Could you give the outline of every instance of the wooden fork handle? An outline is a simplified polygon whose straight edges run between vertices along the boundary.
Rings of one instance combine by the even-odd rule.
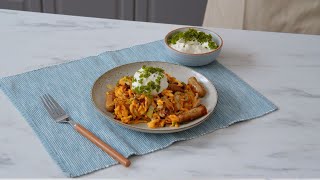
[[[78,133],[79,132],[82,135],[88,139],[93,143],[100,148],[109,155],[120,163],[126,167],[129,167],[131,163],[130,160],[129,160],[115,150],[110,146],[105,143],[88,130],[86,128],[79,124],[75,124],[74,127]]]

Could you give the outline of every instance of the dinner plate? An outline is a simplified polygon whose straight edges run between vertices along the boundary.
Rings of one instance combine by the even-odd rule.
[[[187,67],[175,64],[163,62],[153,61],[146,61],[142,62],[139,62],[122,65],[112,69],[108,71],[98,78],[95,82],[92,88],[92,99],[93,103],[99,112],[100,112],[110,121],[117,124],[130,129],[142,132],[151,133],[172,133],[182,131],[196,126],[205,121],[212,113],[217,103],[218,96],[216,90],[214,86],[206,77],[199,73]],[[187,82],[188,78],[192,76],[196,77],[198,81],[202,83],[205,88],[207,92],[205,96],[201,99],[201,103],[206,107],[208,112],[206,115],[187,123],[182,124],[178,127],[149,128],[146,123],[134,124],[125,124],[118,120],[114,119],[114,115],[106,110],[105,106],[107,86],[110,85],[116,85],[117,81],[124,76],[132,76],[136,71],[140,69],[143,65],[157,67],[159,67],[165,70],[165,72],[183,82]]]

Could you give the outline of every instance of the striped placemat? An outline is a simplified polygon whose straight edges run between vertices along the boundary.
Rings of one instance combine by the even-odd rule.
[[[105,52],[97,56],[93,56],[70,62],[0,79],[0,85],[2,90],[21,113],[37,135],[50,155],[57,163],[66,175],[72,177],[80,176],[118,163],[76,132],[68,125],[55,123],[47,114],[40,101],[39,96],[49,92],[67,111],[73,119],[80,123],[125,156],[136,155],[141,155],[165,148],[177,141],[192,139],[211,132],[220,128],[224,128],[236,122],[242,121],[259,117],[276,110],[276,106],[230,71],[216,61],[207,66],[192,68],[207,77],[214,83],[219,95],[218,103],[215,112],[208,120],[196,127],[182,132],[170,134],[149,134],[132,131],[109,122],[97,111],[92,103],[90,94],[93,83],[100,75],[117,66],[128,63],[150,60],[173,62],[172,58],[167,55],[162,40],[116,51]]]

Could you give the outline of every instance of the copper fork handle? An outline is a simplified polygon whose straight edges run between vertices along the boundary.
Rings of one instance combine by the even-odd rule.
[[[73,125],[77,132],[78,132],[104,151],[105,152],[113,158],[126,167],[129,167],[131,163],[130,160],[129,160],[119,153],[114,149],[110,146],[101,140],[88,130],[80,124],[77,123]]]

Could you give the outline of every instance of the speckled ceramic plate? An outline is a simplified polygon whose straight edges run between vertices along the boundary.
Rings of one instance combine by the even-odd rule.
[[[143,62],[139,62],[128,64],[123,65],[115,68],[105,73],[97,79],[93,86],[92,91],[92,98],[93,102],[96,107],[106,118],[112,122],[130,129],[142,132],[151,133],[170,133],[182,131],[193,127],[198,125],[206,120],[214,110],[215,106],[216,106],[218,97],[217,92],[214,86],[206,77],[195,71],[189,68],[180,65],[162,62],[152,61],[147,61]],[[201,103],[207,107],[208,114],[195,120],[185,124],[183,124],[178,127],[167,127],[152,129],[147,127],[147,124],[143,123],[139,124],[125,124],[115,119],[113,114],[105,110],[105,94],[107,90],[107,85],[115,85],[120,78],[124,76],[129,76],[133,75],[136,71],[142,67],[143,65],[163,68],[167,73],[175,77],[180,81],[187,82],[188,78],[192,76],[196,77],[198,81],[199,81],[203,84],[207,91],[206,96],[201,99]]]

